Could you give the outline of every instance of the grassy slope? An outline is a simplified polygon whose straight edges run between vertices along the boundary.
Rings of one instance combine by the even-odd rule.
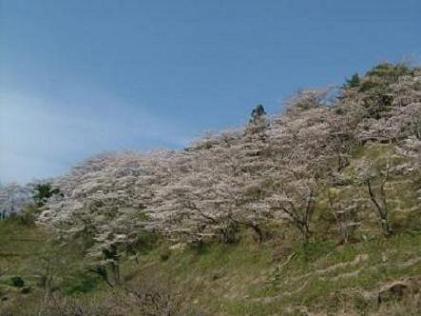
[[[26,309],[28,315],[36,315],[35,309],[45,293],[43,289],[47,287],[57,289],[66,294],[92,292],[100,286],[98,278],[86,272],[83,265],[82,253],[77,245],[73,247],[64,247],[52,240],[51,236],[41,228],[21,223],[19,219],[12,219],[0,223],[0,315],[7,314],[4,310],[13,310],[15,315],[24,315]],[[13,286],[12,277],[21,277],[25,283],[23,287]]]
[[[141,258],[140,263],[128,262],[124,265],[123,273],[128,284],[137,285],[147,280],[159,283],[170,288],[173,293],[181,293],[185,313],[196,314],[200,312],[206,315],[268,315],[289,313],[294,316],[301,310],[320,311],[329,311],[334,314],[340,311],[376,311],[377,294],[383,285],[400,279],[421,276],[421,232],[409,234],[401,234],[388,239],[379,238],[354,244],[338,247],[331,241],[313,243],[305,248],[297,244],[280,255],[275,250],[283,247],[272,240],[260,245],[248,238],[236,245],[211,245],[200,250],[194,249],[172,250],[168,259],[164,260],[163,253],[167,254],[167,247],[162,245]],[[32,252],[36,246],[42,249],[43,245],[38,241],[27,241],[9,242],[9,249],[18,250],[23,256],[4,257],[4,248],[2,247],[1,270],[8,266],[7,274],[2,276],[0,289],[3,297],[9,297],[8,301],[1,302],[2,305],[14,303],[22,304],[32,309],[41,296],[41,291],[36,286],[37,279],[33,276],[33,271],[41,268],[35,261],[40,252]],[[30,294],[21,294],[20,290],[10,285],[10,276],[20,275],[32,289]],[[76,287],[87,280],[81,274],[78,278],[74,276],[67,283],[67,287]],[[102,287],[97,291],[92,291],[82,295],[89,297],[100,295],[108,289]],[[1,236],[11,231],[9,225],[0,225]],[[29,228],[25,231],[30,237],[39,236],[35,228]],[[66,274],[69,278],[68,272],[60,271],[57,276]]]
[[[142,255],[139,263],[128,261],[123,264],[122,273],[126,284],[132,286],[147,283],[161,284],[178,297],[183,310],[182,315],[298,315],[307,313],[324,315],[376,313],[380,315],[416,315],[421,309],[420,302],[413,299],[415,295],[395,306],[395,312],[388,306],[389,314],[377,305],[377,296],[383,286],[398,280],[421,280],[421,225],[414,185],[402,178],[394,178],[388,185],[390,204],[393,210],[392,216],[397,233],[392,237],[386,239],[380,235],[373,209],[362,210],[373,214],[372,219],[365,222],[359,242],[340,246],[327,232],[330,228],[318,220],[327,213],[325,197],[321,197],[313,229],[317,233],[317,240],[305,246],[300,242],[292,227],[280,227],[276,237],[261,244],[254,241],[249,231],[242,231],[243,237],[237,245],[211,244],[198,249],[188,248],[171,249],[163,242],[152,250]],[[77,245],[73,248],[63,248],[57,243],[48,242],[48,235],[36,226],[25,226],[16,221],[7,221],[0,224],[0,297],[8,299],[0,302],[0,314],[8,308],[21,311],[12,315],[34,315],[43,293],[37,284],[47,268],[53,271],[53,285],[67,295],[76,295],[85,300],[100,300],[109,294],[109,289],[94,276],[83,271],[81,254]],[[371,155],[379,157],[391,154],[386,145],[363,150],[354,156],[354,160]],[[11,276],[21,276],[31,288],[30,294],[22,294],[21,289],[11,286]],[[355,195],[364,194],[363,188],[351,188],[346,194]]]
[[[294,316],[304,306],[313,311],[328,311],[335,313],[348,309],[359,310],[375,310],[378,290],[385,284],[404,278],[421,276],[421,233],[398,235],[386,240],[382,238],[339,247],[331,242],[318,242],[305,247],[297,245],[290,253],[280,257],[274,256],[277,245],[272,241],[260,245],[250,242],[244,242],[232,246],[214,245],[210,246],[199,253],[192,249],[174,252],[167,260],[163,261],[158,250],[143,258],[138,275],[129,282],[141,282],[152,275],[155,279],[171,286],[173,291],[182,293],[185,300],[184,307],[193,313],[199,311],[212,315],[270,315],[290,311]],[[128,271],[134,267],[125,267]]]

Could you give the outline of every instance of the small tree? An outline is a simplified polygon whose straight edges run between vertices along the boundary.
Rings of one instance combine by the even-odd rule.
[[[264,105],[258,104],[253,110],[251,114],[250,123],[255,123],[260,120],[260,119],[266,115],[266,112],[263,106]]]
[[[263,139],[267,136],[265,132],[270,125],[270,123],[263,105],[259,104],[252,110],[250,120],[249,118],[249,123],[245,131],[247,137],[250,138],[259,139],[257,138]]]
[[[52,197],[53,195],[60,194],[60,190],[57,188],[52,188],[52,185],[49,183],[40,183],[36,185],[35,186],[34,191],[33,198],[37,206],[40,207],[44,206],[48,199]]]
[[[390,221],[390,209],[387,202],[387,197],[385,187],[390,178],[391,166],[389,161],[383,166],[376,165],[373,161],[362,160],[357,167],[357,175],[358,179],[366,188],[369,199],[372,203],[377,213],[384,236],[389,236],[393,233]]]
[[[360,225],[358,220],[357,211],[359,206],[358,202],[354,199],[347,197],[341,196],[341,191],[338,189],[333,187],[328,190],[328,196],[329,206],[332,213],[335,219],[339,236],[340,236],[340,243],[347,243],[352,240],[355,231]]]
[[[0,220],[2,220],[9,216],[19,214],[23,211],[25,207],[31,203],[31,195],[32,189],[30,185],[21,186],[21,185],[15,183],[11,183],[0,187]]]
[[[360,77],[358,73],[354,73],[351,78],[347,79],[343,87],[346,89],[347,88],[354,88],[358,87],[361,83]]]
[[[310,227],[314,213],[316,204],[317,184],[315,179],[300,179],[284,178],[279,181],[281,181],[279,191],[268,199],[268,202],[272,210],[278,213],[280,212],[285,214],[287,219],[299,230],[305,242],[308,242],[312,234]]]

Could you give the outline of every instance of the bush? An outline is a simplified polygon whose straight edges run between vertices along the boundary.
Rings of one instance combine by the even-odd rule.
[[[10,279],[12,286],[20,288],[24,287],[25,283],[23,279],[22,278],[18,276],[15,276]]]

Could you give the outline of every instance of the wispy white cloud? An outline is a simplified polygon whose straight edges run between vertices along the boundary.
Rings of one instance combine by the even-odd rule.
[[[57,100],[21,93],[0,91],[0,182],[17,181],[23,182],[35,178],[54,176],[64,172],[75,162],[97,153],[105,151],[133,149],[141,149],[145,150],[163,146],[178,147],[185,146],[189,140],[173,122],[157,117],[140,107],[134,107],[105,94],[98,94],[85,99],[82,97],[69,100]]]

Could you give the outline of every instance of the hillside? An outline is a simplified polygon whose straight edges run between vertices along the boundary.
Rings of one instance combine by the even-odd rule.
[[[244,128],[206,136],[184,150],[143,153],[130,152],[100,155],[78,165],[66,175],[46,183],[28,185],[32,194],[21,195],[25,188],[2,188],[2,214],[13,214],[0,223],[0,315],[419,315],[421,311],[421,210],[419,203],[421,188],[421,69],[405,65],[380,64],[361,76],[355,75],[339,89],[303,90],[285,103],[283,113],[269,117],[260,105],[253,110],[250,120]],[[17,206],[26,205],[16,214]]]

